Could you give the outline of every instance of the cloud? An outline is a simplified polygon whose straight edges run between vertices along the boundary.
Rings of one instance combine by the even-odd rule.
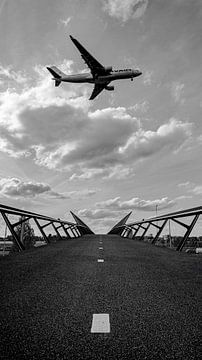
[[[70,16],[65,19],[60,19],[59,22],[60,23],[63,25],[65,26],[63,27],[67,27],[70,22],[72,19],[72,17]]]
[[[196,186],[190,191],[193,192],[194,195],[202,195],[202,185],[198,185],[200,186]]]
[[[113,218],[113,215],[110,210],[98,209],[94,210],[82,209],[84,210],[79,210],[78,215],[81,217],[85,217],[91,219],[100,219],[109,218]]]
[[[22,71],[16,71],[12,69],[12,66],[9,66],[5,67],[0,64],[0,68],[1,84],[2,86],[6,81],[7,85],[9,80],[10,82],[11,80],[12,84],[24,84],[30,80],[30,78]]]
[[[161,210],[165,209],[170,208],[176,205],[176,200],[171,200],[166,197],[161,199],[151,200],[144,200],[137,198],[133,198],[125,201],[121,201],[120,196],[115,198],[106,200],[101,202],[97,202],[95,205],[96,209],[83,209],[78,212],[78,216],[87,218],[89,221],[91,226],[96,225],[96,228],[103,230],[107,226],[113,227],[112,226],[126,215],[132,210],[151,211],[156,211],[156,209]]]
[[[135,210],[152,211],[156,211],[156,205],[158,208],[158,210],[164,209],[172,207],[176,204],[176,200],[169,200],[167,196],[161,199],[151,200],[143,200],[139,198],[133,198],[129,200],[125,201],[120,201],[120,197],[116,197],[116,198],[96,203],[96,207],[100,208],[109,209],[112,211],[129,210],[127,211]]]
[[[144,101],[134,104],[136,105],[130,106],[130,108],[129,109],[135,112],[143,113],[143,114],[147,112],[149,109],[149,102],[145,100]]]
[[[176,201],[181,200],[185,200],[193,198],[191,197],[193,196],[185,195],[181,195],[183,196],[179,196],[175,198]]]
[[[187,188],[189,188],[193,186],[195,184],[189,181],[185,181],[187,182],[180,183],[179,182],[178,187]]]
[[[93,190],[88,189],[85,189],[81,190],[74,191],[68,192],[63,194],[67,197],[66,198],[76,199],[78,200],[90,197],[95,195],[99,190],[97,189],[91,189]]]
[[[74,173],[70,176],[69,180],[71,181],[76,180],[85,180],[96,179],[100,178],[104,180],[111,179],[115,179],[119,180],[129,178],[135,175],[134,170],[133,168],[128,167],[120,165],[119,165],[109,168],[110,167],[103,169],[84,169],[79,173],[81,174]]]
[[[41,196],[45,197],[47,199],[61,199],[59,200],[68,199],[75,199],[79,200],[93,196],[98,192],[98,189],[84,189],[80,190],[61,193],[54,191],[48,184],[44,183],[37,182],[31,181],[24,181],[20,179],[16,178],[0,178],[0,194],[9,198],[17,198],[15,199],[22,198],[35,198]]]
[[[0,194],[7,197],[14,198],[33,198],[40,195],[44,195],[45,194],[46,196],[55,198],[60,199],[64,199],[65,197],[61,194],[53,191],[49,185],[44,183],[35,182],[29,181],[24,181],[17,178],[1,178],[0,181]]]
[[[183,104],[185,100],[182,97],[184,90],[184,85],[183,83],[175,82],[177,81],[173,82],[172,81],[171,88],[171,95],[176,103],[180,103]]]
[[[189,137],[191,133],[191,123],[184,123],[173,118],[166,124],[162,125],[155,131],[139,129],[137,132],[132,135],[124,146],[119,148],[119,152],[125,157],[129,159],[133,158],[144,158],[149,157],[153,154],[166,149],[171,151],[175,151],[179,149],[185,142]]]
[[[66,170],[70,172],[70,179],[87,179],[99,177],[106,178],[116,178],[123,179],[134,175],[133,165],[139,160],[147,158],[159,153],[165,153],[177,151],[184,145],[191,134],[191,123],[183,122],[173,118],[163,124],[155,130],[147,130],[140,126],[140,121],[131,113],[131,108],[119,107],[112,107],[91,111],[92,104],[88,100],[88,87],[83,85],[65,84],[56,89],[47,70],[38,65],[34,69],[35,77],[32,84],[25,83],[21,90],[11,89],[0,93],[0,151],[7,153],[10,157],[28,157],[37,164],[51,169]],[[72,62],[65,61],[59,67],[67,73],[71,73]],[[147,103],[142,103],[142,111]]]
[[[123,21],[124,22],[128,21],[130,18],[134,18],[133,19],[142,17],[146,10],[148,5],[149,0],[105,0],[104,3],[103,9],[112,17],[114,17]]]
[[[152,71],[150,71],[146,70],[143,75],[143,81],[144,85],[149,86],[152,84],[152,80],[154,72]]]

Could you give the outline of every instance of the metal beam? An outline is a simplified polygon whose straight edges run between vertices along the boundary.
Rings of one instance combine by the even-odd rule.
[[[183,248],[188,238],[200,215],[198,213],[193,219],[191,223],[187,229],[187,230],[182,240],[179,244],[176,249],[178,251],[182,251]]]
[[[159,229],[160,229],[160,226],[152,222],[150,222],[150,224]]]
[[[62,237],[54,223],[53,221],[52,225],[57,235],[60,239],[61,241],[62,239]]]
[[[159,237],[162,231],[166,224],[168,219],[165,219],[163,223],[160,227],[156,235],[152,241],[152,242],[150,243],[155,244]]]
[[[162,215],[159,216],[146,219],[127,224],[129,226],[137,225],[150,222],[153,221],[158,221],[168,219],[184,217],[193,216],[197,214],[202,214],[202,206],[197,207],[193,208],[178,211]]]
[[[45,233],[37,218],[35,217],[34,216],[34,220],[40,231],[41,232],[44,239],[46,243],[50,243],[50,241],[46,234]]]
[[[0,211],[2,211],[5,213],[22,216],[30,216],[30,218],[36,218],[42,220],[52,221],[56,222],[61,223],[61,219],[51,218],[53,217],[43,215],[36,213],[12,207],[1,204],[0,205]],[[64,224],[73,225],[75,225],[76,224],[68,221],[62,220]]]
[[[17,222],[12,224],[13,227],[15,227],[22,224],[23,223],[30,219],[31,217],[30,216],[25,218],[21,220],[20,220]]]
[[[124,237],[125,237],[126,231],[127,233],[127,228],[125,226],[124,229],[122,231],[121,236]]]
[[[138,227],[133,235],[132,239],[134,239],[138,232],[140,228],[140,225],[138,225]]]
[[[65,233],[66,234],[67,238],[71,238],[68,232],[63,223],[61,223],[61,225],[63,229],[63,230]]]
[[[40,225],[42,229],[50,225],[52,225],[52,221],[49,221],[48,223],[41,225]]]
[[[141,236],[142,237],[138,240],[142,241],[143,240],[145,235],[146,235],[146,233],[148,230],[150,226],[150,224],[149,222],[143,233]]]
[[[126,222],[130,216],[132,212],[132,210],[130,213],[125,216],[114,226],[113,227],[108,233],[109,234],[113,234],[115,233],[116,235],[116,229],[120,227],[121,226],[125,225]]]
[[[7,226],[8,227],[13,238],[14,243],[16,244],[19,251],[25,250],[25,246],[24,245],[20,240],[20,239],[15,231],[13,226],[9,220],[6,214],[2,211],[1,212],[2,216]]]
[[[172,220],[178,224],[188,229],[189,227],[189,225],[182,222],[174,218],[171,218],[171,220]]]

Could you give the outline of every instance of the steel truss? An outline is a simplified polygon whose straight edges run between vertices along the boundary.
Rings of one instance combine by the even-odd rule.
[[[176,248],[177,251],[182,251],[183,248],[199,218],[202,213],[202,206],[199,207],[197,207],[171,213],[146,219],[132,223],[126,224],[126,222],[131,213],[129,214],[113,227],[108,234],[115,234],[119,235],[123,237],[128,237],[133,239],[137,239],[141,241],[143,240],[151,225],[157,229],[157,233],[150,243],[156,244],[168,220],[170,220],[185,228],[186,232]],[[178,219],[189,218],[192,217],[190,225]],[[143,233],[142,233],[139,238],[138,233],[140,229],[143,229]]]
[[[93,234],[92,230],[81,220],[77,216],[71,212],[72,215],[76,221],[75,223],[62,220],[58,218],[55,218],[24,210],[0,204],[0,212],[4,221],[10,232],[12,236],[14,242],[17,247],[18,251],[26,250],[23,241],[17,233],[15,229],[18,225],[21,225],[28,220],[33,219],[43,238],[46,243],[50,243],[50,239],[46,234],[44,230],[47,226],[52,225],[53,229],[56,234],[58,239],[63,239],[63,236],[60,234],[59,229],[62,228],[66,238],[75,238],[80,237],[86,234]],[[9,219],[9,215],[15,215],[21,218],[17,222],[13,222]],[[41,223],[43,220],[43,224]]]

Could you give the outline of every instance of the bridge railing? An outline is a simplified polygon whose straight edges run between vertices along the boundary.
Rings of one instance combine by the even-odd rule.
[[[42,236],[44,240],[47,244],[50,243],[50,239],[45,232],[45,228],[51,225],[53,230],[56,235],[57,239],[63,239],[63,237],[58,229],[62,229],[64,234],[66,238],[75,238],[88,234],[93,233],[88,226],[77,217],[76,221],[75,223],[60,219],[61,218],[55,218],[48,216],[16,208],[0,204],[0,212],[2,217],[12,236],[13,242],[18,250],[19,251],[25,250],[25,246],[23,240],[19,234],[16,230],[17,226],[21,225],[29,220],[33,220],[35,224]],[[17,221],[15,220],[17,216]]]
[[[168,221],[172,221],[185,228],[185,232],[184,235],[179,242],[176,247],[176,251],[181,251],[185,245],[201,214],[202,214],[202,206],[197,207],[174,212],[146,219],[142,219],[142,220],[127,224],[122,221],[113,227],[109,233],[110,234],[117,234],[123,237],[129,237],[127,238],[137,239],[141,241],[145,239],[147,233],[151,226],[157,229],[156,235],[152,238],[151,243],[155,244],[159,241],[160,236]],[[183,220],[191,217],[191,221],[189,225]],[[138,234],[140,230],[144,230],[143,231],[140,236]]]

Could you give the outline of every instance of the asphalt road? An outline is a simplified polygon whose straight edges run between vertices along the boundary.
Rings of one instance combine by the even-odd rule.
[[[0,259],[1,292],[0,335],[0,359],[19,359],[114,359],[181,359],[200,359],[199,350],[200,335],[199,326],[201,256],[185,254],[116,236],[96,235],[59,242],[42,248],[38,248]],[[110,333],[91,333],[93,314],[109,314]],[[104,262],[97,261],[102,258]]]

